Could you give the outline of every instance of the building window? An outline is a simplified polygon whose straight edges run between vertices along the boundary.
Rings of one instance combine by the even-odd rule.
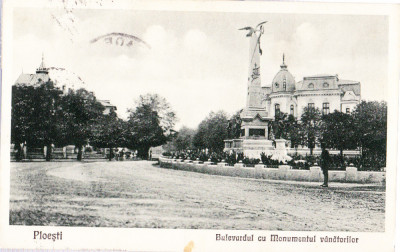
[[[241,129],[240,133],[242,137],[245,136],[245,129]]]
[[[286,78],[284,75],[283,82],[283,89],[286,90]]]
[[[280,104],[275,104],[275,115],[279,115],[280,113]]]
[[[308,103],[308,109],[314,108],[315,106],[315,104],[313,103]]]
[[[350,108],[348,106],[346,109],[346,114],[350,114]]]
[[[279,85],[276,81],[275,86],[277,88],[279,88]]]
[[[325,82],[324,84],[323,82],[323,87],[326,88],[330,87],[329,86],[329,83]]]
[[[313,83],[309,83],[308,86],[309,89],[314,89],[314,84]]]
[[[294,105],[291,105],[290,108],[290,115],[293,115],[294,117]]]
[[[329,114],[330,112],[329,107],[329,103],[323,103],[322,114],[325,115]]]

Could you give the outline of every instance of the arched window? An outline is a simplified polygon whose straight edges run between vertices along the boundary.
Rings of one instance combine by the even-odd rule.
[[[293,115],[294,117],[294,105],[290,105],[290,115]]]
[[[314,84],[313,83],[309,83],[308,86],[309,89],[314,89]]]
[[[324,81],[323,86],[324,88],[328,88],[329,87],[329,83],[325,82]]]
[[[275,85],[276,88],[279,88],[279,83],[276,82]]]
[[[283,89],[286,90],[286,78],[284,75],[283,82]]]
[[[348,106],[346,109],[346,114],[350,114],[350,108]]]

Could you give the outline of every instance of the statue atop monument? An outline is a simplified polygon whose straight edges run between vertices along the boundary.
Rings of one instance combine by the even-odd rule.
[[[263,110],[262,101],[261,85],[260,70],[260,55],[262,55],[262,51],[260,47],[260,39],[264,31],[263,25],[268,21],[265,21],[258,24],[255,28],[251,27],[245,27],[238,30],[247,30],[248,32],[245,37],[250,37],[249,65],[248,82],[248,92],[246,105],[246,109],[251,110]]]

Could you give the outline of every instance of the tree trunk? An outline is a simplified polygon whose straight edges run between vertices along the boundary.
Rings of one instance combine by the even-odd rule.
[[[312,157],[313,153],[313,148],[310,148],[310,154]]]
[[[343,153],[343,149],[340,149],[340,154],[341,160],[344,160]]]
[[[138,156],[143,160],[147,160],[148,158],[148,152],[150,148],[151,147],[142,147],[138,149]]]
[[[110,152],[109,150],[109,161],[111,161],[113,156],[113,148],[109,148]]]
[[[82,160],[82,145],[79,145],[78,147],[78,151],[77,160],[80,161]]]
[[[17,149],[16,158],[15,156],[16,160],[17,161],[21,161],[23,158],[23,152],[22,148],[20,144],[15,144],[15,145]]]
[[[52,148],[51,144],[47,144],[46,147],[46,161],[50,161],[51,159],[51,152]]]

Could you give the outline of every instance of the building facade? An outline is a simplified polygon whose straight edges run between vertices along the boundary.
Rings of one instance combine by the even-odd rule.
[[[277,112],[282,112],[295,117],[299,118],[306,107],[314,107],[319,109],[322,114],[327,114],[336,110],[345,113],[351,113],[359,103],[361,99],[360,93],[361,89],[360,82],[356,81],[339,79],[338,75],[317,75],[304,77],[301,81],[297,82],[289,71],[283,56],[283,60],[280,71],[276,74],[272,81],[271,86],[262,87],[264,104],[264,108],[273,119]]]

